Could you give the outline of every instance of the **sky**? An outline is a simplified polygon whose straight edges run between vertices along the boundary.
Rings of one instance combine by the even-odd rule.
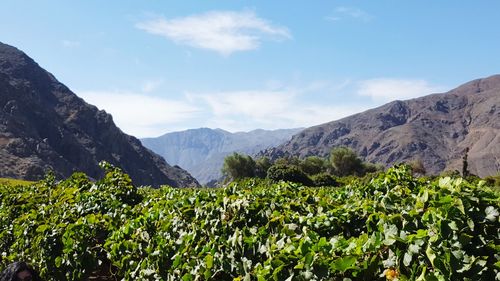
[[[403,100],[450,90],[468,81],[500,73],[500,1],[493,0],[461,1],[442,0],[400,1],[389,0],[365,1],[259,1],[221,0],[217,1],[103,0],[2,0],[0,12],[0,41],[21,49],[80,97],[113,115],[114,122],[125,132],[138,137],[155,137],[170,132],[203,127],[224,129],[233,132],[250,130],[307,127],[331,121],[378,106],[393,100]]]

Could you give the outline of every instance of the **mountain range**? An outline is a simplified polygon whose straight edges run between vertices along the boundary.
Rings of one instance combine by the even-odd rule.
[[[50,169],[59,177],[67,177],[74,172],[83,172],[95,180],[104,174],[98,166],[98,162],[105,160],[124,169],[136,184],[156,186],[166,184],[176,187],[200,186],[198,182],[206,183],[219,179],[224,157],[234,152],[275,159],[286,156],[327,156],[333,147],[346,146],[357,152],[364,160],[389,166],[402,162],[420,160],[429,174],[435,174],[450,170],[461,170],[463,158],[467,150],[469,171],[481,177],[497,174],[500,170],[500,75],[474,80],[447,92],[403,101],[398,100],[345,118],[305,129],[293,129],[269,131],[263,130],[233,133],[218,129],[203,128],[165,134],[157,138],[138,139],[123,133],[114,123],[111,115],[87,103],[21,51],[11,46],[0,43],[0,177],[7,177],[34,180],[41,179]]]
[[[205,184],[218,179],[222,176],[221,170],[224,158],[228,155],[234,152],[251,155],[256,154],[262,150],[279,145],[290,139],[296,133],[303,129],[294,129],[268,130],[259,129],[248,132],[242,132],[232,133],[219,129],[199,128],[178,132],[168,133],[156,138],[145,138],[141,140],[144,145],[165,158],[167,162],[181,166],[192,174],[200,183]]]
[[[463,158],[468,147],[468,163],[469,171],[481,177],[497,174],[500,170],[500,74],[486,78],[474,80],[445,93],[435,94],[409,100],[391,102],[382,106],[335,121],[308,128],[293,136],[291,140],[277,147],[265,150],[260,154],[274,159],[285,156],[293,156],[304,157],[312,155],[325,156],[336,146],[348,146],[365,160],[390,166],[397,163],[415,160],[421,160],[428,174],[435,174],[445,171],[461,170]]]
[[[6,177],[36,180],[43,178],[47,171],[53,170],[58,177],[68,177],[74,172],[84,172],[92,178],[100,178],[104,173],[98,166],[98,162],[105,160],[121,168],[128,173],[135,184],[156,186],[166,184],[173,186],[198,186],[198,182],[184,170],[177,166],[171,166],[162,158],[143,146],[139,140],[122,132],[113,122],[112,116],[81,99],[24,53],[14,47],[0,43],[0,177]]]

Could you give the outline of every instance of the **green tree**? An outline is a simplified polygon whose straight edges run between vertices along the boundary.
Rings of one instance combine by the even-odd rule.
[[[469,176],[468,163],[468,156],[469,148],[468,146],[465,150],[463,158],[462,175],[465,178]]]
[[[275,160],[274,164],[277,165],[288,165],[299,166],[300,162],[301,162],[299,158],[295,156],[291,157],[287,156],[286,157],[282,157]]]
[[[264,178],[268,175],[267,174],[268,169],[273,165],[268,157],[261,157],[255,161],[256,166],[255,171],[255,176],[259,177],[260,178]]]
[[[225,157],[222,169],[222,173],[227,177],[234,179],[239,179],[249,177],[255,177],[256,164],[254,160],[250,156],[246,155],[242,155],[237,153],[233,153],[233,154]]]
[[[334,169],[335,173],[340,176],[355,175],[361,175],[363,172],[363,163],[361,159],[357,155],[354,151],[346,147],[336,147],[331,150],[330,155],[330,163]]]
[[[317,156],[309,156],[300,162],[299,166],[302,171],[311,176],[326,172],[328,164],[327,163],[324,159]]]

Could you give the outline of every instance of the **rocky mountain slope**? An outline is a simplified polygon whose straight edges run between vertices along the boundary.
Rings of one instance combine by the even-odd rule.
[[[500,172],[500,74],[483,79],[474,80],[446,93],[432,95],[404,101],[394,101],[380,107],[357,114],[335,121],[306,129],[294,136],[291,140],[280,146],[262,152],[272,158],[288,155],[303,157],[310,155],[326,156],[334,146],[349,146],[367,161],[381,163],[388,166],[405,161],[421,159],[428,173],[434,174],[449,170],[461,170],[465,148],[470,148],[468,155],[469,169],[472,173],[482,176],[492,175]]]
[[[153,185],[168,184],[174,186],[197,186],[197,181],[181,168],[169,165],[159,156],[142,146],[139,140],[122,132],[114,123],[111,115],[88,104],[72,92],[20,50],[0,42],[0,177],[8,177],[35,180],[42,178],[48,170],[54,170],[59,177],[66,177],[76,171],[81,171],[94,178],[102,177],[102,172],[98,165],[98,161],[105,160],[121,168],[130,175],[136,185]]]
[[[264,149],[276,146],[290,139],[292,135],[300,131],[302,129],[286,129],[270,131],[266,130],[256,130],[249,132],[244,132],[232,133],[219,129],[200,128],[178,132],[168,133],[162,136],[155,138],[146,138],[141,140],[144,145],[162,156],[170,163],[178,165],[184,168],[192,174],[200,183],[206,183],[212,180],[218,179],[222,176],[220,171],[225,157],[233,152],[236,152],[251,155],[255,154]]]

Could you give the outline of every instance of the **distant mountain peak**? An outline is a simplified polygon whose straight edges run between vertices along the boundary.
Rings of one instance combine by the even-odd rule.
[[[302,129],[267,130],[259,129],[248,132],[239,132],[233,133],[220,129],[200,128],[177,132],[169,133],[157,138],[145,138],[141,140],[144,145],[159,154],[165,157],[168,162],[181,166],[187,170],[202,183],[206,183],[220,178],[222,165],[224,157],[231,153],[236,152],[252,155],[264,149],[278,145],[291,138],[291,136]]]

